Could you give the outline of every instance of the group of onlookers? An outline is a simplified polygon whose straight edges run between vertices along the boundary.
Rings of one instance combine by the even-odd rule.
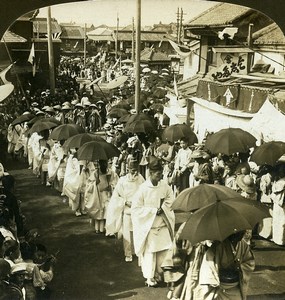
[[[0,262],[0,299],[10,300],[11,299],[49,299],[51,292],[48,286],[49,282],[53,279],[53,270],[56,259],[53,255],[49,255],[46,246],[38,241],[38,233],[36,229],[28,229],[29,225],[22,212],[20,202],[15,195],[14,189],[15,183],[15,178],[6,171],[0,162],[0,251],[1,255]]]

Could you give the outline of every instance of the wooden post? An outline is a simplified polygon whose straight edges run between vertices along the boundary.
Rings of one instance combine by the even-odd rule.
[[[141,44],[141,0],[137,0],[137,11],[136,30],[136,64],[135,62],[136,68],[135,87],[135,109],[137,113],[140,111],[140,64]]]
[[[48,9],[47,24],[48,43],[48,52],[49,70],[50,88],[50,92],[53,96],[55,93],[55,79],[54,60],[52,36],[51,17],[51,8],[49,5]]]
[[[132,18],[132,61],[135,62],[135,31],[134,22],[134,18]]]
[[[84,67],[86,67],[86,22],[84,25]]]
[[[252,49],[253,44],[252,37],[252,29],[254,25],[255,24],[250,23],[248,26],[248,33],[247,40],[248,48]],[[247,73],[249,73],[251,69],[253,63],[254,55],[253,53],[248,53],[248,58],[247,69]]]

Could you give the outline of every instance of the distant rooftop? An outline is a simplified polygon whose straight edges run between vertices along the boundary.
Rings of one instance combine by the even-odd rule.
[[[252,9],[242,6],[238,6],[233,4],[225,3],[221,3],[216,5],[205,11],[188,22],[185,23],[186,26],[206,26],[204,25],[212,26],[227,25],[232,23],[237,19],[238,19],[253,10]]]
[[[25,38],[18,35],[8,30],[4,33],[4,35],[1,40],[1,42],[10,43],[23,43],[28,41]]]

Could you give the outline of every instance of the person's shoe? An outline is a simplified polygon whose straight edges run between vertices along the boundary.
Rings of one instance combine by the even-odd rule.
[[[48,181],[46,184],[47,187],[50,187],[51,185],[50,181],[49,183]]]
[[[125,262],[132,262],[133,261],[133,257],[131,256],[126,256],[125,258]]]
[[[81,212],[77,211],[75,212],[75,216],[77,216],[77,217],[82,215]]]
[[[32,169],[32,166],[29,166],[28,168],[29,170]]]
[[[82,216],[83,215],[87,215],[87,212],[83,210],[84,211],[81,211]]]
[[[149,287],[157,287],[158,285],[156,281],[152,279],[149,278],[145,281],[145,285]]]
[[[100,231],[99,230],[95,230],[95,234],[100,234]]]

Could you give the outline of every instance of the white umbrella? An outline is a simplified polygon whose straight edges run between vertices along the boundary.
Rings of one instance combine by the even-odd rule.
[[[12,93],[14,89],[14,85],[10,83],[8,84],[0,85],[0,102],[4,100]]]
[[[143,73],[147,73],[151,71],[151,69],[147,67],[143,68],[142,71]]]

